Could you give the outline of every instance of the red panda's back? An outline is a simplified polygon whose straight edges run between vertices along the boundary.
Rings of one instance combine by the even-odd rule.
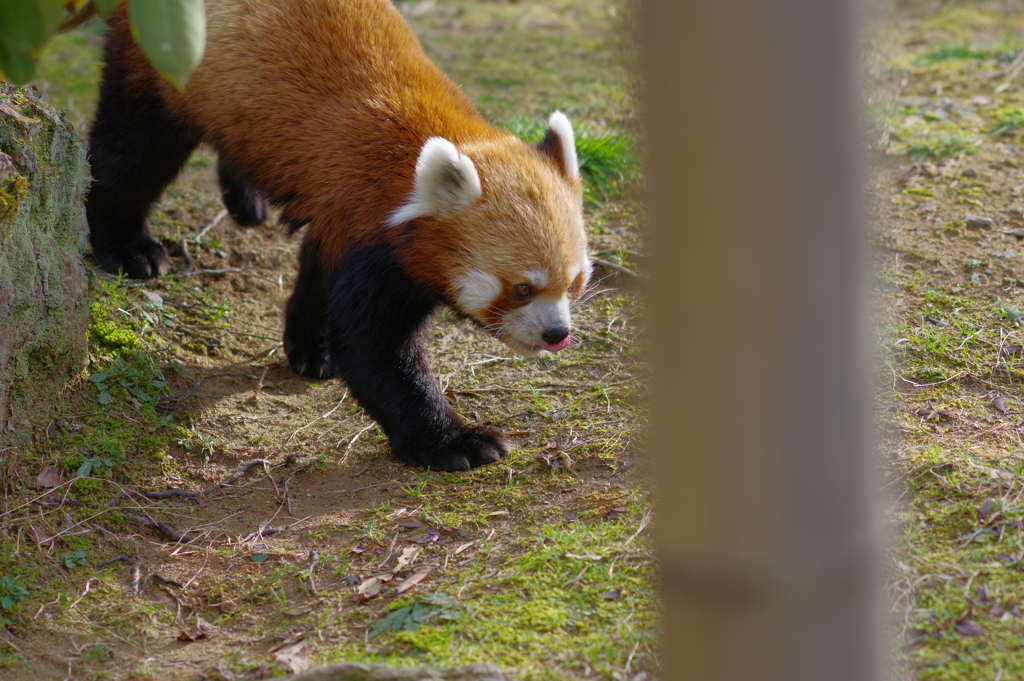
[[[171,110],[202,130],[205,139],[230,160],[255,173],[254,181],[273,201],[290,203],[290,216],[300,219],[337,214],[338,225],[318,229],[371,231],[409,194],[416,157],[427,136],[442,136],[456,143],[498,135],[484,122],[467,98],[424,54],[410,28],[389,0],[207,0],[208,36],[205,57],[180,94],[165,82],[161,86]]]

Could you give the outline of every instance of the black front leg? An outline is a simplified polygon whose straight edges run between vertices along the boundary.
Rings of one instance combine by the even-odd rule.
[[[325,318],[327,287],[327,274],[321,264],[320,246],[316,240],[307,236],[302,245],[299,255],[299,274],[292,294],[287,303],[283,344],[291,368],[295,373],[312,378],[330,378],[332,373],[326,335]]]
[[[330,273],[326,317],[331,361],[334,372],[345,380],[352,393],[388,436],[394,456],[403,462],[436,470],[458,471],[494,462],[510,449],[508,441],[496,430],[467,426],[448,404],[431,372],[422,344],[427,323],[439,300],[410,279],[399,266],[386,245],[350,249],[342,265]]]
[[[174,179],[200,140],[199,132],[174,117],[156,91],[143,89],[127,66],[131,59],[127,27],[122,26],[116,31],[113,25],[107,43],[98,105],[90,136],[90,159],[93,181],[85,202],[93,255],[103,269],[112,273],[122,272],[131,278],[149,278],[166,274],[171,268],[164,247],[152,238],[146,223],[150,209],[168,184]]]

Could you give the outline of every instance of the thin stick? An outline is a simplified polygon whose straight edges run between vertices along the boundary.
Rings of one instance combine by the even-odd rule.
[[[260,458],[249,461],[245,463],[233,474],[219,483],[208,488],[201,493],[204,495],[214,490],[229,486],[245,475],[253,466],[260,464],[267,466],[269,465],[269,460]]]
[[[182,278],[192,276],[208,274],[214,274],[233,273],[244,272],[252,268],[254,265],[247,265],[247,266],[236,268],[214,269],[188,271],[188,269],[183,273],[178,273],[171,275],[174,278]]]
[[[1024,50],[1022,50],[1011,63],[1007,70],[1007,75],[1005,81],[1000,85],[995,88],[995,93],[1001,93],[1007,89],[1012,81],[1024,66]]]
[[[263,382],[269,370],[269,366],[264,366],[263,371],[258,381],[252,397],[253,402],[257,402],[262,388]]]
[[[124,514],[126,518],[139,522],[147,526],[160,532],[173,543],[189,543],[191,538],[178,533],[168,524],[160,521],[156,521],[146,516],[132,512],[126,511]]]
[[[219,373],[209,374],[200,378],[188,392],[182,396],[178,398],[174,396],[167,396],[160,398],[156,407],[158,411],[165,412],[173,412],[186,400],[193,396],[198,389],[207,379],[221,377],[237,377],[256,378],[251,374],[235,373],[227,372],[225,373]],[[177,399],[172,406],[162,406],[160,402],[173,400]]]
[[[598,265],[629,276],[638,280],[645,280],[646,277],[631,270],[625,267],[600,258],[591,258],[591,262]]]
[[[198,243],[208,231],[218,224],[223,218],[227,216],[228,212],[225,208],[219,212],[209,223],[198,232],[187,238],[192,241]]]
[[[348,396],[348,391],[346,390],[338,404],[330,411],[314,419],[308,423],[296,429],[284,443],[286,445],[294,438],[297,433],[307,428],[315,423],[332,415],[337,411]]]

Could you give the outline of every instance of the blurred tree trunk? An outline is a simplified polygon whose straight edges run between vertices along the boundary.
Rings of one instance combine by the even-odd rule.
[[[660,508],[658,522],[663,577],[666,679],[730,681],[868,681],[881,677],[876,635],[880,602],[876,563],[880,552],[873,519],[866,352],[858,162],[857,24],[852,0],[716,0],[710,3],[661,0],[642,5],[642,46],[645,51],[649,199],[655,269],[653,362],[656,372],[653,442]]]

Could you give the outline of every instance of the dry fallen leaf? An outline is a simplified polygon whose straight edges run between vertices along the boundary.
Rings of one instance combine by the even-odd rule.
[[[969,608],[966,614],[957,620],[954,625],[958,632],[966,636],[976,636],[981,635],[985,632],[981,627],[972,621],[971,622],[973,612],[971,608]]]
[[[308,647],[306,641],[301,641],[282,647],[273,653],[274,658],[281,671],[292,673],[300,673],[306,671],[310,668],[310,664],[308,654]]]
[[[62,481],[62,477],[60,469],[54,466],[46,466],[37,476],[35,482],[37,489],[48,489],[56,487],[60,485]]]
[[[965,622],[956,622],[955,628],[962,634],[968,636],[977,636],[981,635],[985,632],[980,626],[973,622],[969,621]]]
[[[397,586],[396,593],[399,594],[403,593],[417,584],[427,577],[434,568],[433,566],[424,566]]]
[[[413,519],[405,519],[399,520],[396,524],[404,528],[411,529],[415,529],[423,527],[425,525],[421,521]]]
[[[361,583],[357,590],[357,600],[364,601],[371,599],[380,593],[382,583],[380,577],[375,577],[366,580]]]
[[[207,622],[197,616],[196,622],[191,631],[182,630],[178,635],[177,639],[184,642],[193,642],[203,638],[210,639],[220,633],[220,629],[215,625]]]
[[[43,546],[47,546],[52,545],[53,539],[43,530],[36,525],[31,525],[27,532],[29,539],[38,545]]]
[[[418,545],[413,545],[404,549],[399,557],[395,566],[392,572],[398,572],[412,564],[421,552],[423,547]]]

